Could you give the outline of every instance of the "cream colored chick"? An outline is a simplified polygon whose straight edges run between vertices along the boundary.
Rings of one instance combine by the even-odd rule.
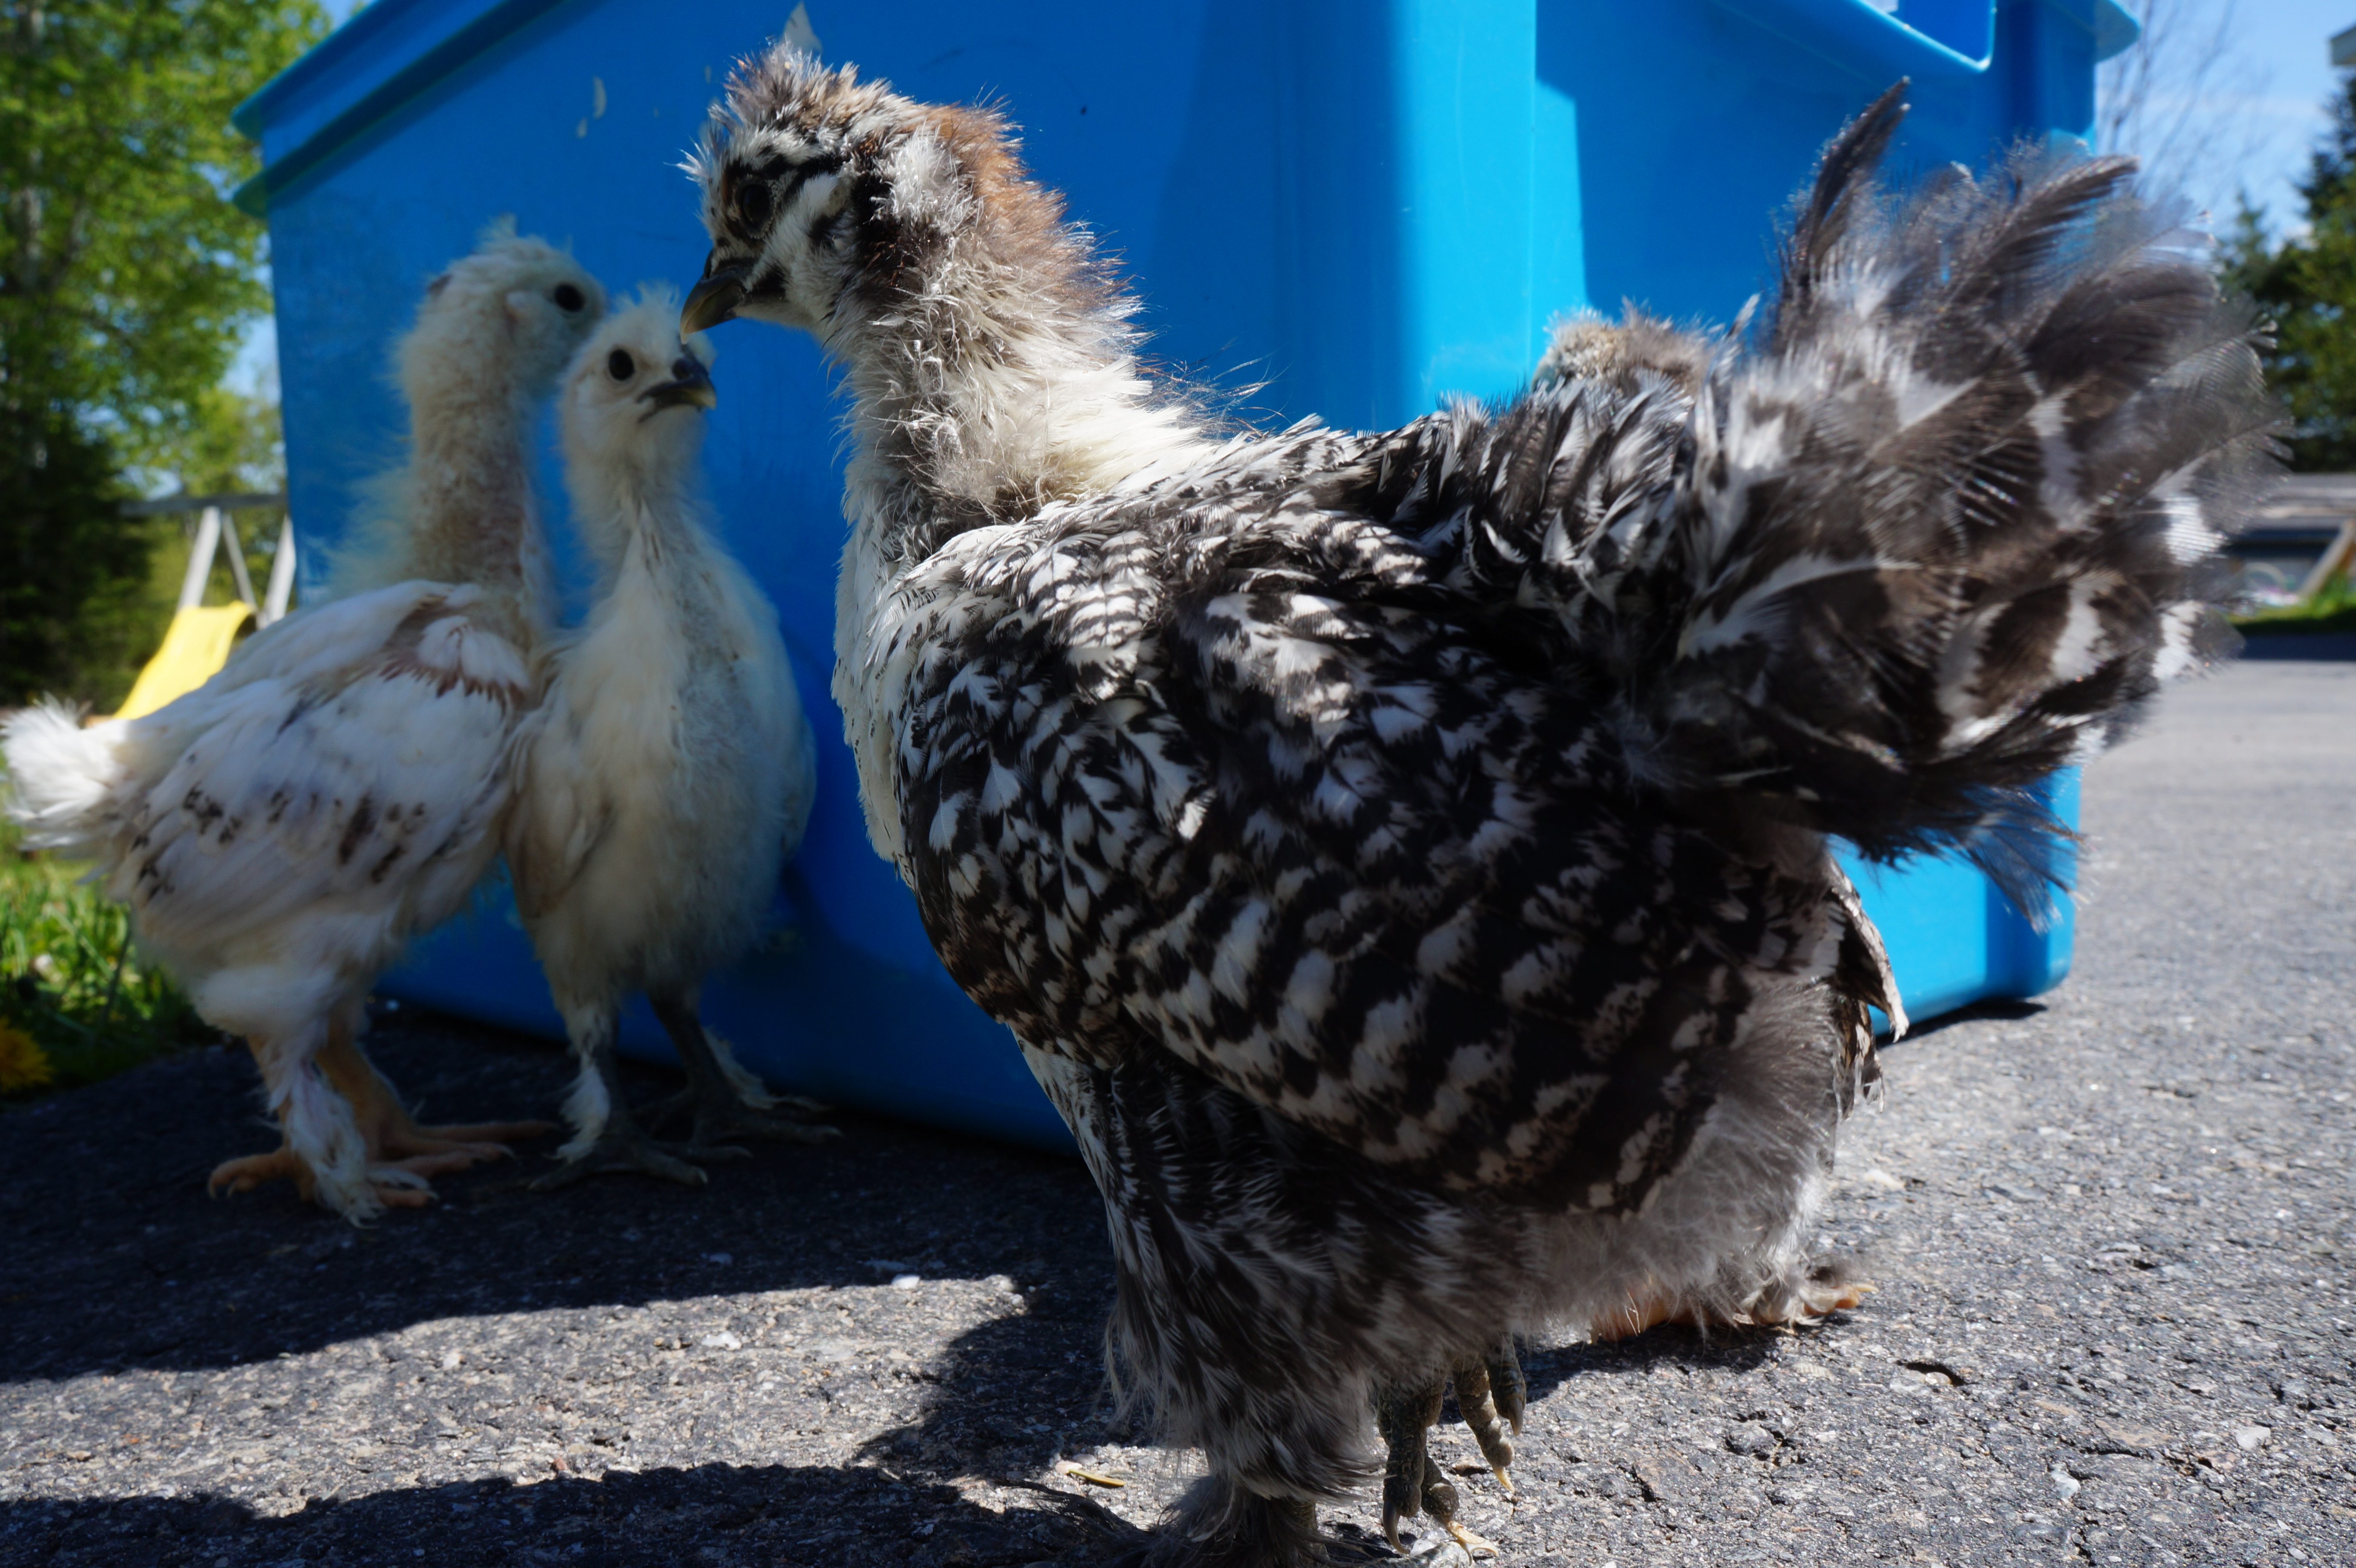
[[[703,976],[741,955],[754,941],[782,862],[799,844],[816,789],[810,738],[772,607],[712,533],[701,496],[702,412],[716,401],[704,360],[679,338],[676,296],[651,289],[594,333],[567,372],[558,406],[575,526],[603,574],[586,623],[555,649],[545,699],[522,740],[519,800],[506,842],[518,899],[581,1067],[564,1110],[575,1132],[550,1187],[600,1171],[634,1169],[698,1183],[704,1172],[647,1141],[620,1095],[614,1071],[617,1013],[626,994],[643,989],[688,1070],[696,1131],[684,1154],[742,1156],[716,1141],[733,1133],[816,1142],[834,1130],[766,1114],[778,1105],[701,1023],[696,998]]]
[[[141,944],[174,973],[208,1022],[247,1039],[284,1136],[279,1151],[220,1165],[211,1180],[241,1190],[279,1175],[355,1222],[431,1198],[425,1178],[505,1152],[498,1140],[544,1131],[542,1123],[419,1128],[357,1047],[368,989],[407,941],[461,909],[495,857],[510,794],[513,738],[536,693],[530,657],[546,624],[544,547],[530,496],[529,440],[539,404],[604,307],[602,290],[575,261],[541,241],[499,231],[432,283],[398,354],[412,425],[410,460],[383,486],[391,509],[360,579],[383,584],[296,613],[249,640],[208,685],[149,716],[83,728],[62,704],[27,709],[1,724],[16,816],[32,843],[91,858],[108,893],[128,904]]]

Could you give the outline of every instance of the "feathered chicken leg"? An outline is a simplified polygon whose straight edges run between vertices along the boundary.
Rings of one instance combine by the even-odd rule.
[[[616,1016],[609,1005],[567,1012],[567,1024],[582,1067],[565,1107],[568,1120],[579,1130],[560,1153],[565,1163],[530,1183],[535,1191],[562,1189],[594,1175],[641,1173],[696,1187],[709,1180],[705,1170],[666,1151],[646,1134],[628,1107],[618,1075]]]
[[[312,1064],[351,1108],[353,1124],[362,1141],[369,1187],[380,1201],[391,1207],[422,1207],[434,1198],[426,1179],[512,1154],[505,1140],[534,1137],[552,1130],[551,1124],[538,1121],[425,1126],[414,1122],[391,1086],[358,1046],[352,1019],[340,1014],[332,1019]],[[294,1180],[305,1201],[316,1198],[315,1172],[294,1151],[291,1138],[283,1131],[281,1146],[271,1153],[223,1161],[209,1174],[208,1189],[242,1193],[278,1178]],[[267,1080],[271,1076],[273,1042],[252,1039],[247,1041]],[[282,1125],[291,1111],[281,1107]]]
[[[427,1176],[461,1169],[483,1160],[511,1156],[508,1142],[537,1137],[554,1130],[554,1124],[538,1120],[453,1125],[419,1125],[408,1113],[391,1084],[359,1048],[350,1029],[333,1030],[318,1059],[321,1070],[351,1104],[372,1165],[387,1166]]]
[[[1387,1444],[1382,1521],[1386,1540],[1395,1552],[1405,1552],[1398,1532],[1400,1520],[1427,1511],[1444,1522],[1453,1518],[1456,1502],[1454,1491],[1428,1456],[1426,1432],[1439,1418],[1444,1400],[1445,1379],[1437,1377],[1418,1384],[1391,1384],[1375,1397],[1377,1431]]]

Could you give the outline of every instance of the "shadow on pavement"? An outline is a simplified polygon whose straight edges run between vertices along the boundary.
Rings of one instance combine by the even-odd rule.
[[[903,1473],[946,1479],[966,1475],[1016,1476],[1039,1473],[1062,1455],[1108,1441],[1150,1443],[1153,1433],[1149,1412],[1122,1415],[1104,1374],[1100,1349],[1110,1291],[1076,1293],[1026,1291],[1024,1309],[980,1322],[951,1339],[940,1360],[941,1377],[926,1390],[915,1420],[875,1435],[862,1446],[862,1456]]]
[[[2036,1019],[2047,1010],[2046,1003],[2025,999],[1998,997],[1987,999],[1914,1023],[1904,1039],[1897,1041],[1881,1040],[1879,1049],[1883,1051],[1901,1051],[1940,1032],[1957,1026],[1981,1021],[2022,1022]]]
[[[881,1434],[862,1445],[861,1456],[905,1475],[941,1478],[972,1475],[1015,1476],[1044,1470],[1059,1455],[1082,1452],[1099,1443],[1151,1444],[1156,1431],[1149,1404],[1123,1413],[1104,1375],[1100,1350],[1108,1303],[1102,1293],[1036,1287],[1024,1292],[1024,1309],[978,1324],[952,1339],[941,1360],[944,1374],[925,1392],[915,1420]],[[1558,1346],[1524,1345],[1521,1357],[1532,1405],[1579,1378],[1641,1371],[1748,1373],[1771,1360],[1791,1331],[1748,1327],[1714,1328],[1708,1336],[1686,1326],[1665,1325],[1620,1341]],[[1443,1425],[1461,1419],[1452,1394],[1441,1413]],[[1837,1328],[1849,1318],[1838,1312],[1823,1322]]]
[[[1772,1359],[1773,1348],[1785,1331],[1745,1327],[1717,1328],[1706,1336],[1692,1328],[1665,1324],[1626,1339],[1555,1347],[1525,1347],[1521,1358],[1532,1404],[1580,1377],[1625,1372],[1632,1370],[1665,1368],[1687,1372],[1705,1369],[1735,1372],[1751,1371]],[[1451,1396],[1443,1419],[1453,1421],[1458,1417]],[[1838,1323],[1847,1319],[1837,1313],[1828,1322]]]
[[[998,1512],[946,1482],[900,1479],[884,1467],[711,1467],[607,1473],[600,1479],[562,1477],[521,1487],[505,1478],[388,1490],[353,1499],[307,1499],[299,1509],[273,1519],[228,1499],[134,1497],[0,1505],[0,1560],[67,1565],[137,1563],[238,1568],[283,1563],[564,1564],[566,1568],[672,1568],[672,1564],[837,1564],[855,1561],[909,1564],[913,1568],[1014,1568],[1036,1563],[1096,1563],[1134,1548],[1145,1534],[1087,1499],[1042,1487],[1023,1488],[1023,1503]]]
[[[359,1229],[300,1201],[287,1183],[240,1197],[208,1200],[203,1179],[216,1160],[271,1147],[275,1133],[257,1116],[252,1066],[241,1048],[186,1054],[0,1117],[0,1234],[7,1237],[7,1268],[0,1279],[0,1383],[138,1368],[175,1370],[231,1366],[445,1317],[879,1282],[874,1259],[922,1259],[926,1277],[1077,1276],[1096,1312],[1111,1293],[1099,1202],[1078,1162],[852,1115],[834,1118],[846,1136],[820,1147],[756,1144],[750,1161],[712,1167],[711,1184],[696,1189],[636,1178],[604,1178],[553,1195],[528,1191],[528,1179],[552,1165],[555,1136],[519,1149],[519,1158],[437,1179],[442,1203]],[[567,1057],[552,1046],[405,1010],[379,1023],[369,1048],[425,1117],[550,1116],[570,1075]],[[673,1086],[662,1072],[630,1068],[632,1098],[646,1101]]]

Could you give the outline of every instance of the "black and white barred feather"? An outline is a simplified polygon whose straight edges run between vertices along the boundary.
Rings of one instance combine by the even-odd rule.
[[[1708,1091],[1676,1060],[1734,1037],[1759,976],[1831,976],[1858,923],[1830,903],[1819,835],[1840,834],[1873,855],[1959,847],[2028,897],[2054,833],[2033,786],[2109,735],[2215,625],[2197,582],[2269,414],[2245,336],[2205,274],[2126,197],[2124,161],[2019,163],[1985,191],[1959,177],[1885,217],[1853,183],[1820,196],[1794,237],[1773,314],[1724,347],[1696,397],[1560,383],[1496,412],[1465,405],[1383,437],[1301,431],[1239,443],[1165,480],[953,540],[901,581],[913,613],[881,657],[910,656],[897,772],[907,867],[951,970],[1027,1040],[1106,1060],[1130,1044],[1171,1051],[1294,1121],[1449,1186],[1616,1209],[1636,1201]],[[1887,102],[1849,134],[1873,151],[1896,119]],[[1895,1010],[1880,986],[1853,999]]]
[[[782,55],[744,74],[700,165],[715,248],[699,301],[813,328],[846,365],[858,434],[837,676],[877,846],[899,864],[951,974],[1020,1039],[1104,1189],[1122,1280],[1119,1343],[1183,1437],[1205,1446],[1219,1484],[1186,1526],[1207,1555],[1280,1562],[1299,1546],[1255,1499],[1328,1497],[1363,1473],[1369,1383],[1419,1373],[1552,1315],[1592,1316],[1642,1289],[1724,1306],[1790,1281],[1840,1116],[1872,1073],[1869,1008],[1903,1020],[1879,941],[1826,846],[1835,834],[1878,856],[1960,848],[2029,902],[2053,872],[2038,783],[2113,735],[2158,682],[2217,645],[2205,578],[2216,540],[2269,461],[2252,328],[2115,161],[2019,156],[1982,182],[1952,174],[1910,198],[1883,197],[1869,178],[1901,111],[1893,91],[1842,134],[1792,226],[1778,296],[1735,335],[1709,341],[1645,323],[1567,347],[1554,378],[1503,409],[1462,404],[1390,433],[1294,430],[1215,444],[1137,386],[1101,278],[1035,232],[1039,200],[996,128]],[[1005,379],[1087,342],[1084,418],[999,437]],[[995,475],[989,507],[950,493],[980,453]],[[763,229],[742,220],[744,182],[766,180]],[[936,464],[904,438],[915,427],[959,455]],[[1018,221],[971,219],[1009,189]]]

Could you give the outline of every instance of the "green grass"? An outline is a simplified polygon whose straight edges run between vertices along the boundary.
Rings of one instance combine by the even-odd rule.
[[[20,1099],[101,1080],[158,1056],[218,1039],[163,970],[149,965],[127,944],[127,912],[78,880],[86,868],[21,850],[15,828],[0,825],[0,1100]]]
[[[2356,592],[2347,576],[2334,577],[2310,598],[2291,604],[2273,607],[2233,618],[2233,624],[2246,635],[2289,635],[2356,632]]]

